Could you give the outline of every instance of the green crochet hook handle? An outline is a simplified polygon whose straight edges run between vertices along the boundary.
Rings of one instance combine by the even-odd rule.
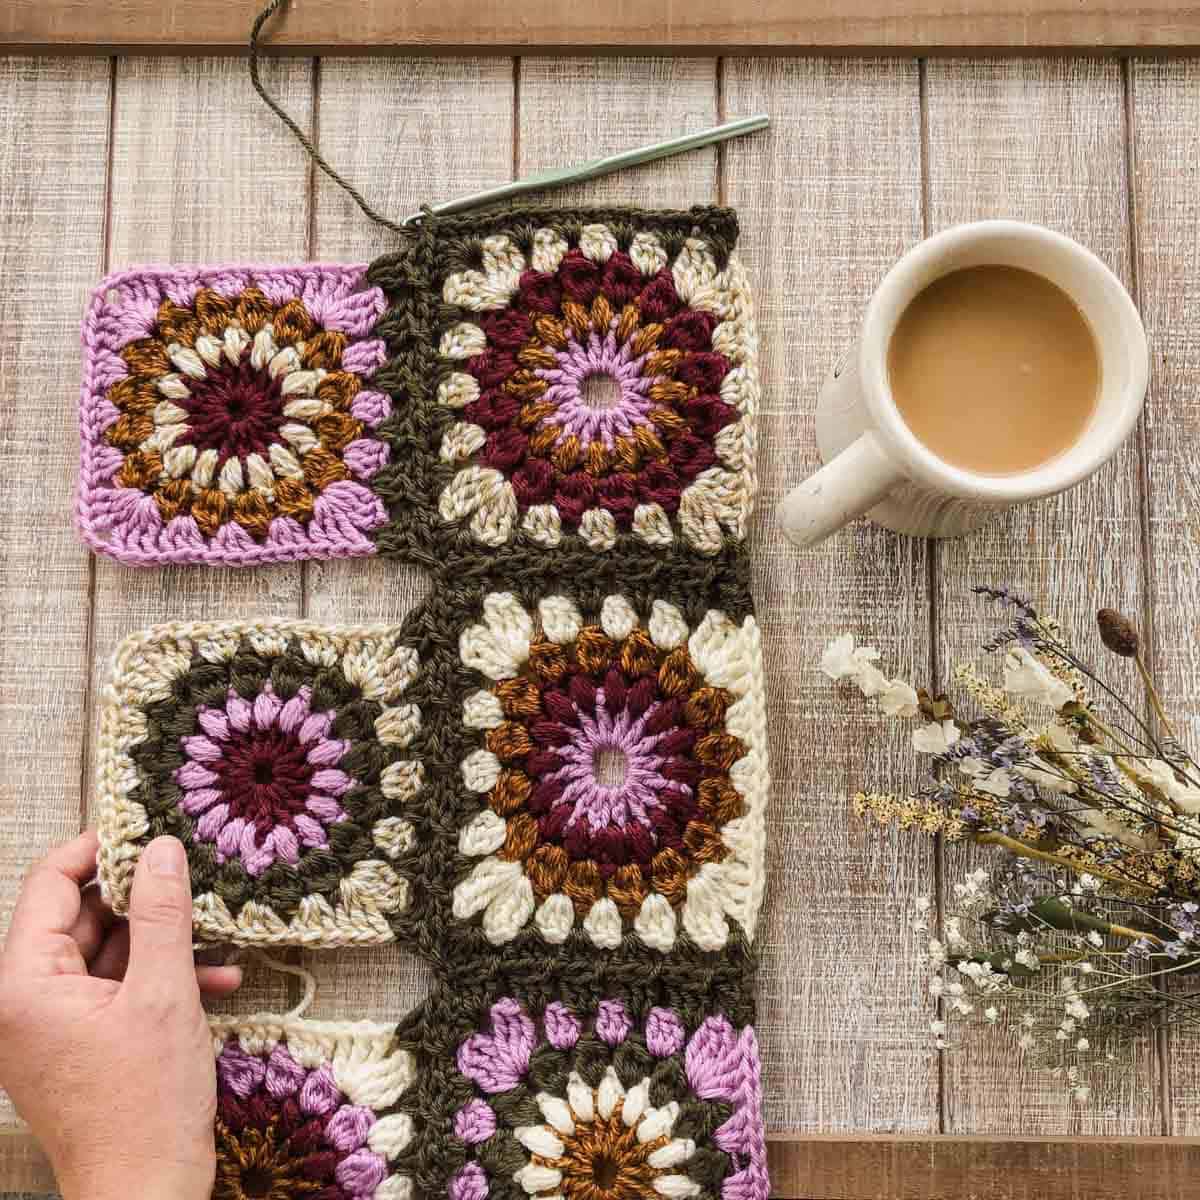
[[[673,138],[569,167],[553,169],[439,204],[396,222],[376,211],[353,185],[341,176],[321,155],[309,136],[266,89],[261,78],[259,63],[260,36],[265,24],[288,0],[269,0],[252,25],[249,43],[249,72],[253,86],[262,99],[291,132],[318,168],[346,192],[371,220],[397,233],[403,233],[427,212],[441,215],[461,212],[528,193],[590,179],[740,136],[765,128],[769,123],[768,115],[762,114],[725,123],[702,131]]]
[[[549,169],[518,180],[498,185],[430,207],[429,211],[437,215],[452,214],[511,199],[535,191],[555,188],[599,177],[755,132],[769,126],[769,116],[764,113],[728,122],[697,132],[653,143],[567,167]],[[417,212],[406,218],[406,223],[418,221],[424,213]]]

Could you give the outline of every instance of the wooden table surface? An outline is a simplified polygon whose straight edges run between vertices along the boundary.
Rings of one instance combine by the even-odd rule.
[[[874,641],[901,674],[938,682],[978,642],[989,618],[968,593],[974,582],[1004,582],[1045,600],[1080,637],[1102,604],[1138,614],[1151,631],[1152,661],[1185,728],[1200,742],[1200,640],[1195,635],[1200,558],[1200,405],[1200,66],[1186,59],[1047,58],[1008,60],[387,58],[271,60],[266,79],[330,158],[380,209],[395,215],[499,180],[763,110],[774,120],[769,133],[572,190],[570,200],[668,205],[721,201],[737,206],[763,334],[762,492],[750,539],[768,679],[772,766],[767,904],[760,934],[759,1019],[767,1119],[772,1133],[1200,1135],[1200,1044],[1153,1039],[1140,1046],[1114,1102],[1072,1110],[999,1039],[939,1060],[925,1032],[932,1013],[905,920],[909,904],[963,871],[960,851],[938,862],[932,842],[882,836],[847,819],[846,795],[864,782],[893,783],[912,767],[904,743],[852,702],[840,708],[814,664],[826,639],[845,629]],[[88,288],[107,270],[142,262],[366,260],[390,241],[325,180],[257,101],[236,58],[0,58],[0,926],[5,923],[26,865],[88,821],[98,693],[114,646],[127,632],[160,620],[278,615],[329,621],[399,621],[430,587],[420,573],[375,562],[292,565],[260,571],[131,570],[85,554],[70,520],[77,459],[78,326]],[[812,416],[821,378],[853,337],[864,303],[888,264],[927,232],[988,215],[1038,220],[1093,248],[1131,288],[1145,319],[1153,353],[1153,383],[1141,428],[1106,470],[1068,496],[1022,510],[966,540],[941,544],[907,540],[860,523],[808,553],[784,543],[771,514],[780,495],[817,465]],[[316,1014],[392,1018],[419,1001],[429,977],[414,959],[394,949],[302,956],[319,981]],[[238,1005],[276,1008],[292,998],[278,977],[252,972]]]

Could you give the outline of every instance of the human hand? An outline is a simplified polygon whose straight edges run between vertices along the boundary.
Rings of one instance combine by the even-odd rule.
[[[94,888],[81,890],[94,874],[98,838],[91,831],[56,849],[30,871],[22,888],[0,960],[0,1081],[48,1154],[65,1200],[113,1200],[134,1195],[145,1200],[208,1200],[214,1181],[215,1066],[212,1044],[199,993],[228,994],[240,984],[239,968],[195,966],[191,938],[191,895],[184,849],[175,838],[161,837],[148,844],[136,867],[128,922],[117,922]]]

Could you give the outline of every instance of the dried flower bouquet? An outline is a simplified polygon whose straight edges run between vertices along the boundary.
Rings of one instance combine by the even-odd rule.
[[[940,1050],[950,1045],[953,1031],[991,1025],[1008,1027],[1020,1048],[1053,1071],[1076,1101],[1087,1102],[1105,1079],[1122,1068],[1121,1042],[1158,1027],[1200,1024],[1200,990],[1192,994],[1200,956],[1200,768],[1178,739],[1145,663],[1133,623],[1110,609],[1098,613],[1099,637],[1108,650],[1131,664],[1155,718],[1144,719],[1138,700],[1124,697],[1066,643],[1061,627],[1008,590],[981,588],[975,591],[1004,608],[1010,622],[984,649],[1004,656],[999,684],[968,664],[956,668],[957,703],[887,676],[878,668],[879,652],[844,633],[827,646],[819,666],[830,679],[851,681],[889,717],[916,721],[911,743],[931,769],[918,787],[902,794],[864,790],[852,798],[856,813],[885,824],[997,849],[1002,857],[995,869],[969,872],[936,911],[927,900],[918,904],[910,922],[924,944],[931,993],[940,1008],[930,1027]]]

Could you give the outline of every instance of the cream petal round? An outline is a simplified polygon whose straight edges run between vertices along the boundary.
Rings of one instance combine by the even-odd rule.
[[[492,790],[500,776],[501,766],[499,759],[489,750],[481,748],[474,751],[463,760],[460,767],[463,781],[471,791],[482,794]]]
[[[513,1174],[513,1179],[520,1184],[529,1195],[535,1195],[556,1187],[561,1183],[562,1177],[561,1172],[555,1169],[533,1163],[528,1163]]]
[[[409,801],[419,793],[423,784],[424,774],[424,765],[418,761],[406,760],[390,764],[380,775],[380,788],[385,797],[401,801]]]
[[[594,945],[602,949],[613,949],[620,945],[622,932],[621,917],[616,905],[609,897],[604,896],[594,902],[583,922],[583,928]]]
[[[625,1090],[615,1072],[614,1067],[609,1064],[596,1090],[596,1111],[600,1117],[607,1120],[625,1100]]]
[[[476,324],[463,321],[453,326],[442,334],[439,345],[439,354],[444,358],[456,361],[474,357],[484,352],[487,346],[486,336],[481,328]]]
[[[649,1078],[644,1078],[637,1084],[628,1090],[622,1108],[622,1121],[628,1127],[633,1127],[637,1125],[649,1104],[649,1092],[650,1082]]]
[[[486,444],[486,433],[479,425],[468,422],[455,422],[443,435],[438,456],[443,462],[452,464],[468,460]]]
[[[395,858],[411,850],[416,841],[412,825],[401,817],[390,816],[381,819],[372,827],[372,838],[374,845],[390,858]]]
[[[575,639],[583,625],[583,620],[578,608],[570,598],[562,595],[554,595],[545,597],[539,601],[538,608],[543,630],[552,643],[567,644]]]
[[[674,535],[669,518],[662,506],[656,503],[639,504],[635,510],[631,527],[634,535],[649,546],[663,547],[670,545],[674,539]]]
[[[653,1182],[653,1186],[656,1192],[670,1200],[683,1200],[688,1197],[699,1195],[702,1189],[700,1185],[685,1175],[677,1174],[658,1175]]]
[[[617,535],[615,519],[612,513],[603,508],[594,508],[585,511],[581,517],[579,531],[582,538],[589,547],[598,552],[609,550],[615,545]]]
[[[617,238],[605,224],[595,223],[584,226],[580,233],[579,248],[582,254],[591,261],[598,263],[605,263],[618,248]]]
[[[172,342],[168,349],[168,357],[177,370],[183,374],[197,380],[202,380],[206,378],[207,374],[204,363],[195,349]]]
[[[689,629],[680,611],[675,605],[660,599],[654,599],[647,628],[654,644],[661,649],[672,650],[684,643],[688,637]]]
[[[675,912],[668,901],[660,894],[652,892],[645,897],[634,920],[634,931],[646,945],[661,952],[672,950],[677,937],[677,924]]]
[[[623,595],[613,594],[605,598],[601,607],[600,621],[602,629],[610,637],[620,641],[626,638],[638,625],[637,613]]]
[[[526,512],[521,523],[521,528],[534,543],[544,548],[553,548],[561,543],[561,517],[556,507],[549,504],[531,506]]]
[[[572,1071],[568,1077],[567,1090],[567,1099],[575,1118],[582,1123],[588,1123],[592,1121],[594,1116],[594,1090],[586,1084],[577,1072]]]
[[[437,390],[437,403],[445,407],[459,409],[478,399],[480,394],[479,384],[475,377],[465,372],[452,372],[439,383]]]
[[[413,703],[405,703],[384,708],[376,718],[374,724],[375,733],[379,741],[385,744],[403,748],[409,745],[421,726],[421,715],[419,706]]]
[[[575,910],[572,901],[563,893],[555,893],[548,896],[538,908],[535,917],[535,922],[543,939],[552,944],[562,944],[570,934],[575,922]]]
[[[557,270],[569,248],[568,244],[561,234],[551,228],[540,228],[535,232],[531,260],[532,270],[542,273],[551,273]]]
[[[667,255],[656,234],[646,231],[641,231],[634,235],[630,250],[630,258],[641,273],[647,276],[655,275],[667,265]]]
[[[467,728],[482,730],[492,729],[503,723],[504,717],[500,701],[493,693],[481,689],[467,696],[463,703],[463,725]]]
[[[545,1125],[535,1125],[533,1126],[519,1126],[514,1129],[513,1134],[517,1141],[533,1154],[546,1158],[558,1158],[564,1153],[565,1147],[561,1139],[554,1130]]]
[[[467,857],[483,857],[493,853],[503,846],[507,833],[507,824],[503,818],[490,809],[484,809],[459,831],[459,852]]]
[[[410,1177],[402,1175],[391,1175],[380,1182],[372,1195],[371,1200],[412,1200],[414,1193],[414,1186],[413,1181]]]
[[[367,1137],[367,1144],[371,1150],[389,1160],[395,1158],[410,1144],[414,1131],[412,1117],[406,1113],[396,1113],[379,1118],[371,1128]]]
[[[542,1091],[534,1098],[549,1125],[559,1133],[569,1137],[575,1132],[575,1126],[571,1109],[568,1103],[561,1098]]]
[[[535,901],[532,883],[519,871],[517,877],[495,895],[484,912],[482,926],[486,938],[492,945],[500,945],[509,941],[527,924],[534,911]]]
[[[703,864],[698,872],[688,882],[686,899],[682,909],[682,922],[684,930],[695,944],[703,950],[718,950],[726,945],[730,933],[726,913],[737,904],[737,897],[732,894],[720,865],[711,862]]]
[[[648,1108],[637,1128],[637,1137],[640,1144],[668,1135],[671,1131],[678,1113],[678,1102],[672,1102],[659,1108]]]

